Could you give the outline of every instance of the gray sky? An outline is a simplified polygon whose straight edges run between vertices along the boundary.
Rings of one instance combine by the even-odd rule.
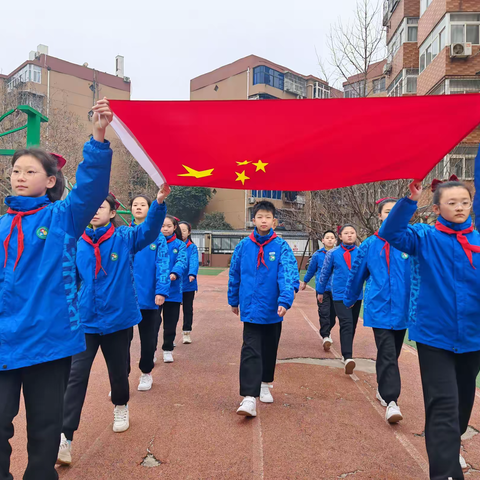
[[[188,99],[190,79],[250,54],[256,54],[303,74],[321,75],[315,52],[315,46],[321,55],[327,55],[325,39],[331,24],[340,18],[346,23],[352,18],[355,0],[236,0],[184,0],[180,1],[106,0],[74,2],[81,7],[68,7],[71,2],[55,0],[13,0],[2,6],[2,47],[0,51],[0,72],[7,75],[27,59],[29,52],[41,43],[48,45],[50,55],[79,64],[86,62],[95,69],[114,74],[115,55],[122,54],[125,58],[125,75],[132,78],[132,99]]]

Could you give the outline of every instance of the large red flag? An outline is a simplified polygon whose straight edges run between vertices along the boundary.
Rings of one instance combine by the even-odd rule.
[[[329,189],[370,182],[406,178],[424,178],[437,162],[449,152],[480,123],[480,94],[384,98],[269,101],[110,101],[115,117],[112,125],[128,149],[159,186],[165,181],[172,185],[249,189],[294,190],[299,191]]]

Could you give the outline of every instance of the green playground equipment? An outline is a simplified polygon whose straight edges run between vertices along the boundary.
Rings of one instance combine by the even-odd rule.
[[[48,118],[38,111],[27,105],[21,105],[8,111],[0,116],[0,123],[6,118],[17,111],[24,112],[27,116],[27,121],[25,125],[0,133],[0,137],[3,137],[25,129],[27,130],[26,143],[27,148],[39,146],[40,144],[41,123],[48,122]],[[127,226],[130,222],[122,215],[131,215],[131,212],[118,200],[123,210],[118,210],[117,214]],[[0,156],[12,156],[16,150],[6,149],[0,149]],[[71,182],[67,180],[66,187],[70,192],[74,185]]]

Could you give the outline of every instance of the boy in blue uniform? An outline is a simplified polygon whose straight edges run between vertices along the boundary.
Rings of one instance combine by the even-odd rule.
[[[244,325],[240,370],[240,395],[244,397],[236,414],[252,417],[256,416],[256,397],[260,396],[260,401],[267,403],[273,402],[269,383],[273,382],[278,348],[283,318],[290,307],[299,288],[299,277],[296,259],[289,245],[275,234],[273,227],[276,213],[274,205],[266,200],[256,204],[253,210],[255,229],[250,236],[242,240],[235,249],[230,266],[228,300],[233,312],[240,317]]]

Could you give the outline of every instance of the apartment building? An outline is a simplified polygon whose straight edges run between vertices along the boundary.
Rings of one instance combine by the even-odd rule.
[[[387,63],[387,59],[370,64],[366,73],[362,73],[349,77],[343,84],[345,98],[374,97],[384,97],[387,95],[386,88],[386,80],[385,67]]]

